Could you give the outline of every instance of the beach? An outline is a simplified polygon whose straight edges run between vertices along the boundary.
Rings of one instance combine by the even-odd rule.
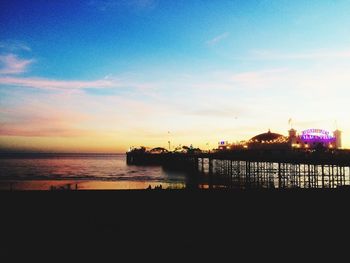
[[[155,188],[160,187],[163,189],[180,189],[186,187],[186,178],[185,174],[178,172],[167,171],[158,166],[144,166],[126,165],[125,154],[43,154],[39,153],[35,154],[20,154],[0,154],[0,167],[1,171],[0,180],[0,190],[95,190],[126,190]]]

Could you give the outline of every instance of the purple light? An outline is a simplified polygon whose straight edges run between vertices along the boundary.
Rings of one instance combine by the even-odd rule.
[[[320,129],[310,129],[302,131],[301,139],[305,141],[318,142],[330,142],[335,140],[335,136],[334,138],[328,131]]]
[[[302,135],[325,135],[330,136],[330,135],[329,131],[328,131],[321,129],[308,129],[303,131],[302,130]]]

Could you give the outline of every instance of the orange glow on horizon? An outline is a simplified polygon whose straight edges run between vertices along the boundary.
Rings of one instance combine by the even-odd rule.
[[[87,136],[86,135],[65,137],[53,136],[0,136],[0,149],[7,151],[54,152],[111,153],[126,153],[130,147],[137,147],[144,146],[150,148],[158,147],[169,148],[169,135],[165,132],[152,134],[141,130],[139,131],[110,133],[96,132],[93,135]],[[193,145],[191,146],[205,150],[213,149],[218,147],[218,142],[217,138],[227,138],[228,143],[233,143],[243,140],[248,140],[252,137],[262,132],[262,129],[251,130],[245,135],[244,130],[238,132],[226,130],[225,133],[221,132],[216,136],[215,127],[211,130],[192,130],[187,133],[183,132],[173,132],[170,139],[171,151],[178,147]],[[350,142],[343,132],[343,149],[347,149]],[[279,132],[276,128],[274,131]],[[296,144],[292,146],[298,147]]]

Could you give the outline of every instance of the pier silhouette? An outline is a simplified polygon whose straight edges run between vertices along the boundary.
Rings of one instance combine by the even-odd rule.
[[[311,150],[299,149],[241,149],[207,152],[188,152],[184,153],[172,152],[164,152],[156,154],[145,151],[133,151],[127,152],[127,163],[131,165],[159,165],[167,169],[174,169],[184,171],[191,179],[198,178],[207,182],[209,188],[215,187],[236,188],[323,188],[350,187],[350,150],[328,149],[320,149],[316,148]]]

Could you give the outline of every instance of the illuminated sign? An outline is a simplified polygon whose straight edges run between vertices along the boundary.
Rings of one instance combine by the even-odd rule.
[[[309,129],[302,131],[301,139],[305,140],[320,141],[330,141],[336,139],[329,133],[331,132],[321,129]]]

